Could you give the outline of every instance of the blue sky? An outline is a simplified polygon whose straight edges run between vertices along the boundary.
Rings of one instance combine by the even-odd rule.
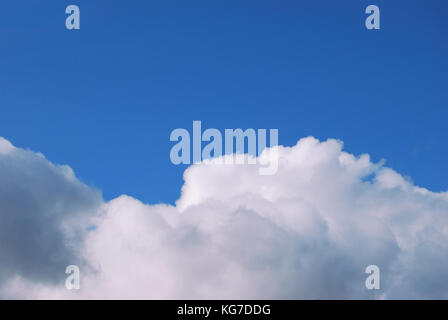
[[[412,178],[416,184],[437,191],[448,190],[447,111],[448,42],[446,17],[448,5],[444,0],[414,1],[166,1],[111,1],[87,0],[59,1],[16,0],[3,2],[0,8],[0,134],[18,146],[42,152],[53,162],[70,165],[83,181],[100,189],[107,200],[122,194],[128,194],[149,203],[172,202],[179,197],[184,167],[171,164],[168,153],[173,145],[169,140],[170,131],[179,127],[191,130],[192,120],[201,120],[204,128],[279,128],[279,144],[294,145],[300,137],[312,135],[320,139],[337,138],[344,141],[346,150],[354,154],[369,153],[375,161],[386,159],[387,165]],[[381,31],[368,31],[364,26],[365,6],[375,4],[381,8]],[[81,13],[81,31],[65,30],[65,7],[70,4],[80,5]]]

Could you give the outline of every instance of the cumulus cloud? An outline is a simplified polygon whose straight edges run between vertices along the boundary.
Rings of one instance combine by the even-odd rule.
[[[147,205],[125,195],[106,203],[102,200],[99,192],[82,184],[68,167],[53,165],[41,155],[15,148],[5,140],[0,140],[0,297],[16,298],[75,299],[79,298],[194,299],[259,299],[429,298],[448,299],[448,193],[435,193],[415,185],[382,163],[372,163],[368,155],[355,156],[343,151],[341,142],[336,140],[322,142],[311,137],[302,139],[293,147],[278,147],[279,165],[277,175],[260,176],[257,165],[222,165],[213,160],[191,166],[185,172],[181,197],[175,205]],[[81,291],[67,291],[64,285],[65,265],[79,264],[81,268]],[[365,268],[373,263],[381,269],[381,289],[373,292],[365,288]],[[269,161],[269,153],[264,153],[262,162]]]
[[[66,166],[55,166],[45,159],[43,155],[13,147],[8,141],[0,138],[0,287],[10,279],[18,278],[36,283],[57,284],[65,275],[60,273],[71,260],[83,265],[79,248],[83,241],[86,227],[91,216],[95,214],[102,203],[100,192],[86,186],[76,179],[71,169]]]

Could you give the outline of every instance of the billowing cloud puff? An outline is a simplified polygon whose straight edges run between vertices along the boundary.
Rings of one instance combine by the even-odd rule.
[[[175,299],[179,298],[198,299],[230,298],[261,299],[428,298],[447,299],[448,292],[448,193],[434,193],[416,186],[382,163],[372,163],[368,155],[357,157],[343,151],[341,142],[334,140],[322,142],[310,137],[301,140],[293,147],[278,147],[279,163],[278,173],[270,176],[259,175],[257,165],[218,165],[214,160],[192,166],[186,170],[182,195],[175,205],[147,205],[125,195],[104,204],[96,190],[90,189],[77,180],[69,168],[52,165],[40,155],[14,148],[4,140],[0,140],[0,244],[0,296],[10,298],[91,299],[98,298]],[[81,291],[67,291],[62,277],[68,264],[78,264],[81,268]],[[373,264],[381,269],[381,290],[367,290],[365,268]]]
[[[55,166],[45,159],[43,155],[13,147],[8,141],[0,138],[0,287],[10,279],[19,278],[36,283],[55,284],[64,279],[64,274],[60,272],[71,261],[84,265],[80,249],[86,232],[85,227],[92,216],[96,214],[102,203],[101,195],[93,189],[86,186],[76,179],[71,169],[66,166]]]

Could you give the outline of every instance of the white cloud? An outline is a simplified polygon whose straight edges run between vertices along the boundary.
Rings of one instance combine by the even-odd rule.
[[[1,137],[0,138],[0,154],[6,154],[11,152],[15,149],[14,148],[10,142]]]
[[[6,241],[1,241],[0,296],[14,298],[133,298],[141,299],[186,298],[307,298],[448,298],[448,193],[436,193],[417,187],[393,170],[371,162],[368,154],[357,157],[342,151],[342,143],[335,140],[320,142],[313,138],[304,138],[291,148],[279,147],[279,168],[276,175],[260,176],[256,165],[221,165],[210,163],[191,166],[185,173],[185,184],[176,206],[162,205],[146,205],[128,196],[122,196],[105,204],[101,201],[97,191],[88,188],[78,181],[67,167],[56,167],[37,154],[17,149],[1,154],[8,142],[0,139],[0,214],[2,221],[9,221]],[[81,291],[68,292],[60,278],[66,269],[61,264],[74,264],[81,260]],[[375,292],[366,290],[364,269],[372,263],[381,268],[381,290]],[[81,230],[91,223],[97,227],[88,232]],[[5,228],[0,227],[0,237],[4,237]],[[29,252],[33,252],[33,259],[27,259]]]

